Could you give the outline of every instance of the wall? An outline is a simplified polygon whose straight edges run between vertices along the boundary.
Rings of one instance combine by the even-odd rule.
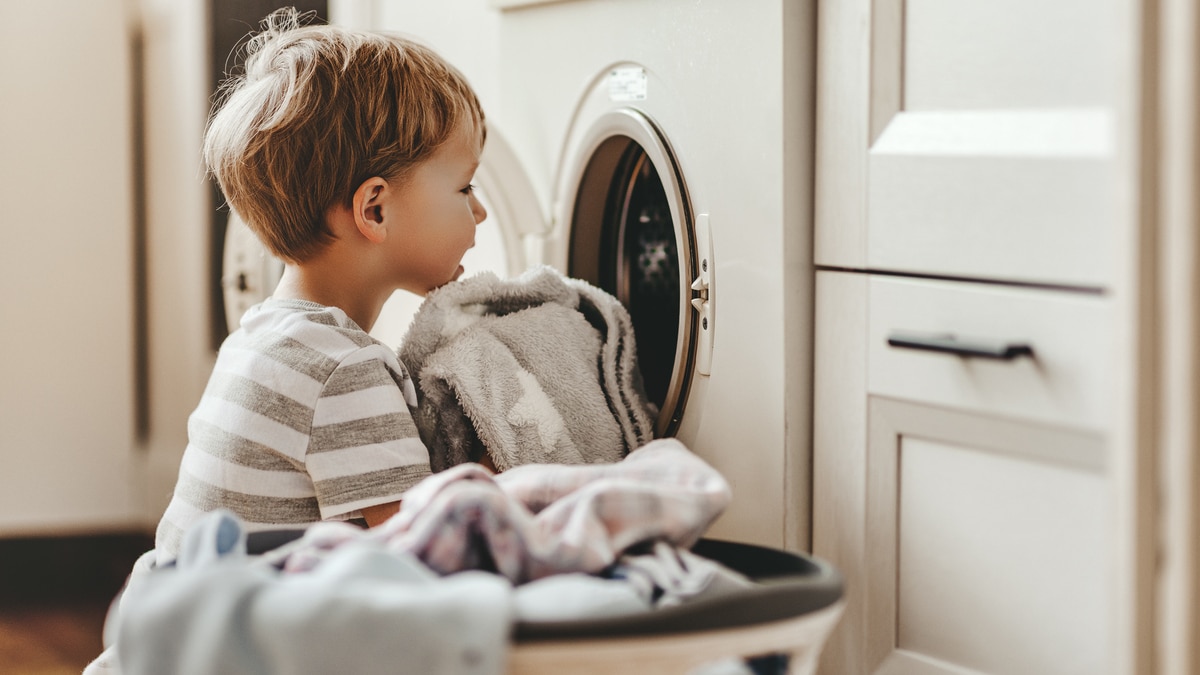
[[[0,109],[0,194],[5,243],[0,249],[0,293],[5,324],[0,338],[0,482],[0,533],[122,526],[136,518],[138,494],[125,489],[113,494],[112,487],[133,484],[140,461],[133,447],[134,350],[132,246],[134,207],[132,186],[131,63],[124,39],[127,15],[121,0],[63,0],[53,3],[7,3],[0,34],[4,103]]]
[[[9,3],[0,31],[0,47],[6,66],[0,77],[5,102],[0,112],[0,198],[6,244],[0,248],[0,292],[6,324],[0,338],[0,464],[0,536],[147,529],[157,521],[171,489],[185,440],[186,417],[197,400],[212,362],[207,323],[208,299],[204,292],[208,206],[198,152],[208,102],[204,74],[204,2],[157,0],[59,0],[43,3]]]

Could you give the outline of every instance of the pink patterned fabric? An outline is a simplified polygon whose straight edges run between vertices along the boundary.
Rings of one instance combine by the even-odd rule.
[[[658,439],[634,451],[619,463],[592,465],[525,465],[497,475],[477,464],[462,464],[428,477],[406,493],[400,513],[375,529],[363,531],[345,523],[327,522],[311,526],[300,540],[267,555],[288,572],[311,571],[329,551],[350,542],[373,541],[388,550],[412,554],[441,575],[469,569],[490,569],[518,584],[555,574],[572,572],[599,573],[633,545],[648,541],[661,541],[684,548],[690,547],[730,503],[731,491],[725,478],[675,439]]]

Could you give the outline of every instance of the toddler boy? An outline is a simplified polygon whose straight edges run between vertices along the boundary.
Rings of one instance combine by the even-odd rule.
[[[326,26],[302,26],[294,9],[272,13],[248,45],[245,72],[226,83],[223,100],[209,121],[203,154],[231,206],[274,255],[285,261],[285,271],[273,297],[250,309],[220,349],[210,381],[188,424],[188,440],[174,494],[156,532],[156,555],[160,564],[176,558],[184,531],[203,514],[221,506],[240,516],[249,531],[301,527],[323,520],[357,520],[373,527],[395,513],[403,493],[430,473],[429,459],[410,414],[417,401],[413,384],[394,351],[368,335],[385,301],[398,288],[422,295],[462,275],[461,258],[474,243],[475,226],[487,216],[471,185],[485,136],[484,116],[474,92],[459,72],[427,48],[405,39]]]

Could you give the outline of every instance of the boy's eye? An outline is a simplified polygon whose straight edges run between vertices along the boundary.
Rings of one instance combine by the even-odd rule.
[[[473,184],[469,184],[460,191],[464,194],[471,194],[477,187]]]

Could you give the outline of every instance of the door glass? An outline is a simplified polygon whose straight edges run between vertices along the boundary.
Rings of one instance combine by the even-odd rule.
[[[616,264],[604,266],[609,275],[605,285],[617,290],[616,294],[631,314],[639,352],[639,363],[649,398],[661,406],[666,397],[674,365],[679,319],[680,278],[674,228],[662,183],[653,165],[639,146],[630,144],[621,172],[614,183],[615,194],[611,206],[615,211],[612,220],[616,236]]]
[[[673,218],[670,197],[658,170],[642,146],[632,139],[618,134],[600,143],[587,165],[578,188],[571,233],[569,275],[586,280],[617,297],[629,312],[635,333],[639,365],[648,398],[661,410],[655,435],[670,435],[678,424],[690,371],[690,328],[694,320],[687,299],[690,294],[685,284],[693,271],[681,268],[679,243],[682,237]]]

